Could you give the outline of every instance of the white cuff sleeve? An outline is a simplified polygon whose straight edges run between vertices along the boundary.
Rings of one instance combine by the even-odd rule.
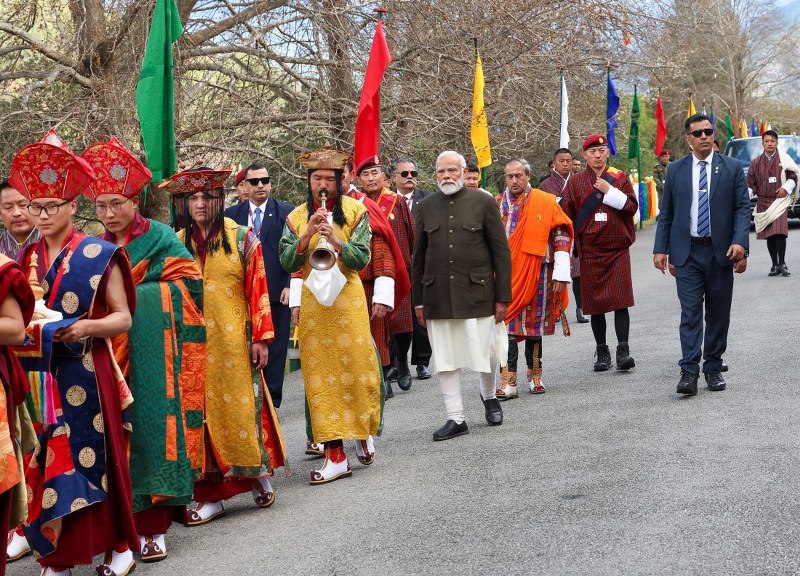
[[[289,307],[292,308],[299,307],[301,304],[301,299],[303,280],[302,278],[296,278],[292,277],[290,281],[289,303]]]
[[[555,251],[554,256],[554,262],[552,279],[562,282],[571,282],[569,253],[566,251]]]
[[[605,194],[603,199],[603,203],[609,206],[618,210],[621,210],[624,206],[628,198],[622,191],[612,186],[609,191]]]
[[[392,311],[394,307],[394,279],[390,277],[377,277],[374,282],[374,291],[372,304],[380,304],[385,305]]]
[[[786,190],[787,194],[791,194],[794,190],[797,183],[793,180],[786,180],[786,181],[782,186],[783,189]]]
[[[754,194],[752,188],[748,187],[748,191],[749,197],[752,201],[752,199],[754,196]]]

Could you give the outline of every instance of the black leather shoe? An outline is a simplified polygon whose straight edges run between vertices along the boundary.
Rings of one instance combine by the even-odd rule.
[[[727,372],[729,369],[728,365],[723,362],[722,362],[720,371],[723,372]]]
[[[433,434],[433,441],[439,441],[448,440],[463,435],[468,434],[469,432],[466,422],[459,424],[452,420],[448,420],[442,427]]]
[[[397,382],[399,387],[404,391],[408,391],[411,387],[412,383],[412,379],[408,365],[404,362],[398,366],[398,377]]]
[[[423,380],[431,378],[431,371],[427,366],[423,365],[417,365],[416,368],[417,373],[417,377],[419,380]]]
[[[680,379],[677,388],[677,393],[688,395],[697,395],[697,383],[699,375],[682,369]]]
[[[390,399],[394,397],[394,395],[389,377],[390,373],[394,370],[396,373],[396,369],[393,367],[384,371],[385,392],[385,399]]]
[[[609,347],[606,345],[597,346],[596,352],[596,356],[597,360],[594,364],[594,371],[608,371],[611,367],[611,357]]]
[[[723,378],[720,372],[707,372],[705,376],[707,387],[710,391],[722,391],[726,389],[726,383]]]
[[[783,264],[780,268],[780,272],[781,276],[786,277],[790,276],[790,273],[788,268],[786,264]]]
[[[616,355],[616,370],[629,370],[635,367],[635,361],[630,355],[629,347],[628,344],[621,344],[617,346]]]
[[[768,275],[769,276],[776,276],[780,274],[781,273],[781,269],[777,266],[772,266]]]
[[[491,426],[497,426],[502,424],[503,420],[503,412],[498,399],[494,398],[486,400],[481,395],[481,398],[485,408],[485,416],[487,423]]]
[[[576,318],[578,323],[587,323],[591,320],[586,316],[584,314],[582,308],[577,308],[576,313]]]
[[[399,375],[398,370],[395,366],[391,366],[384,374],[384,379],[388,382],[397,381]]]

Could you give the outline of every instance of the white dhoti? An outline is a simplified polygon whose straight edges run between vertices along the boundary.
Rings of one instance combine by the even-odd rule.
[[[426,320],[427,328],[432,350],[432,358],[439,377],[448,421],[449,419],[461,424],[465,419],[463,401],[460,385],[461,368],[468,368],[480,373],[480,387],[481,397],[485,400],[495,398],[495,379],[494,374],[498,364],[505,366],[507,362],[508,340],[505,322],[495,323],[494,316],[480,318]]]
[[[436,371],[450,371],[462,368],[469,368],[477,372],[493,373],[492,365],[507,366],[508,340],[505,322],[495,323],[493,315],[488,317],[463,319],[426,319],[428,335],[432,350],[432,356]]]

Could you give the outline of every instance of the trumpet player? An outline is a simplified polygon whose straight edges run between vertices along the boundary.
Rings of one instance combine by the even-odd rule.
[[[310,484],[322,484],[352,475],[351,467],[343,448],[343,439],[356,439],[356,456],[363,465],[371,465],[376,457],[372,437],[380,432],[382,420],[381,369],[377,354],[371,346],[370,317],[380,306],[384,316],[389,304],[368,304],[358,273],[370,262],[370,214],[361,202],[343,195],[345,188],[344,168],[351,157],[347,153],[327,148],[302,155],[299,160],[307,170],[308,186],[307,202],[294,209],[288,216],[279,247],[281,264],[289,272],[302,271],[302,282],[293,278],[290,298],[293,320],[299,327],[300,353],[307,403],[307,427],[313,444],[324,443],[325,460],[321,468],[310,473]],[[332,250],[335,260],[327,270],[319,263],[325,261]]]

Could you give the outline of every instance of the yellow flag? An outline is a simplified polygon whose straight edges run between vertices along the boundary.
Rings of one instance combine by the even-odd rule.
[[[691,97],[690,98],[688,109],[687,118],[688,118],[696,114],[696,110],[695,106]]]
[[[478,167],[483,168],[492,165],[491,153],[488,130],[488,124],[485,112],[484,95],[484,77],[480,55],[476,53],[477,58],[475,73],[471,128],[471,140],[475,151]]]
[[[741,117],[739,123],[740,137],[743,138],[748,137],[748,131],[747,126],[743,118],[744,117]]]

